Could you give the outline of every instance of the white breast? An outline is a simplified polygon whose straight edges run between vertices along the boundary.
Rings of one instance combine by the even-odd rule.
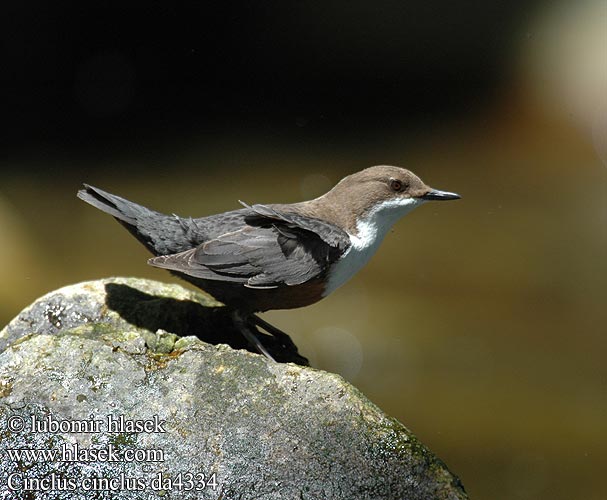
[[[403,216],[418,206],[424,203],[424,200],[409,198],[388,200],[377,206],[368,213],[366,217],[357,223],[357,235],[349,234],[351,246],[333,266],[328,277],[328,281],[323,296],[324,298],[345,283],[361,269],[378,249],[384,237],[394,224]]]

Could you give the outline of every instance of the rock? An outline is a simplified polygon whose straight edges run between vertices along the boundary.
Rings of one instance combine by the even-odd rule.
[[[45,295],[23,311],[0,332],[0,352],[18,339],[26,335],[43,333],[53,335],[66,329],[84,324],[91,324],[99,331],[132,329],[136,327],[153,349],[157,331],[172,332],[181,336],[194,335],[211,344],[225,343],[237,349],[250,349],[257,353],[245,340],[242,335],[235,327],[225,307],[206,294],[189,290],[175,284],[167,284],[135,278],[110,278],[66,287]],[[263,343],[277,361],[292,362],[308,366],[308,361],[300,355],[288,337],[282,340],[258,331]]]
[[[210,345],[193,336],[181,337],[184,315],[175,314],[204,306],[212,317],[221,307],[200,294],[172,285],[132,279],[109,279],[72,286],[46,296],[25,310],[0,333],[4,350],[0,355],[0,493],[0,498],[45,498],[62,499],[107,498],[142,499],[156,498],[245,500],[352,499],[467,499],[460,481],[400,423],[387,416],[340,376],[296,365],[270,362],[265,357],[222,345]],[[112,285],[134,290],[119,289],[126,304],[111,303]],[[160,323],[164,328],[147,329]]]

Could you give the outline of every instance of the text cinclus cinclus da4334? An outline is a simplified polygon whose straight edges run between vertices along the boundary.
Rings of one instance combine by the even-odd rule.
[[[253,314],[273,309],[288,309],[306,306],[321,300],[346,282],[368,262],[393,224],[410,211],[426,202],[459,199],[460,195],[430,188],[412,172],[396,166],[374,166],[345,177],[327,193],[313,200],[290,204],[248,205],[241,202],[244,208],[196,219],[163,214],[86,184],[78,193],[79,198],[113,216],[156,256],[147,261],[153,266],[166,269],[206,291],[229,308],[236,326],[258,351],[272,358],[253,331],[253,325],[260,326],[275,336],[283,338],[287,335]]]

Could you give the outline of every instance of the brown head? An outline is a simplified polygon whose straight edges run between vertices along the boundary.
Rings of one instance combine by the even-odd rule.
[[[394,222],[414,208],[429,200],[451,200],[461,198],[457,194],[434,189],[428,186],[417,176],[410,171],[396,166],[373,166],[343,178],[336,186],[324,195],[314,200],[301,204],[302,209],[310,208],[324,219],[335,223],[345,228],[351,234],[357,234],[359,222],[376,220],[378,224],[391,226]]]

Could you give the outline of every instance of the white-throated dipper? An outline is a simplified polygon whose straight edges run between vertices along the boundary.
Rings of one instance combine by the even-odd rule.
[[[325,297],[346,282],[368,262],[393,224],[413,209],[430,200],[451,200],[461,198],[457,194],[429,188],[411,171],[395,166],[374,166],[345,177],[327,193],[313,200],[290,204],[247,205],[237,210],[195,219],[163,214],[86,184],[78,193],[79,198],[113,216],[156,256],[147,261],[153,266],[166,269],[206,291],[230,308],[235,323],[246,338],[261,352],[272,358],[252,330],[252,325],[260,326],[273,335],[287,336],[254,314],[274,309],[289,309],[310,305]]]

